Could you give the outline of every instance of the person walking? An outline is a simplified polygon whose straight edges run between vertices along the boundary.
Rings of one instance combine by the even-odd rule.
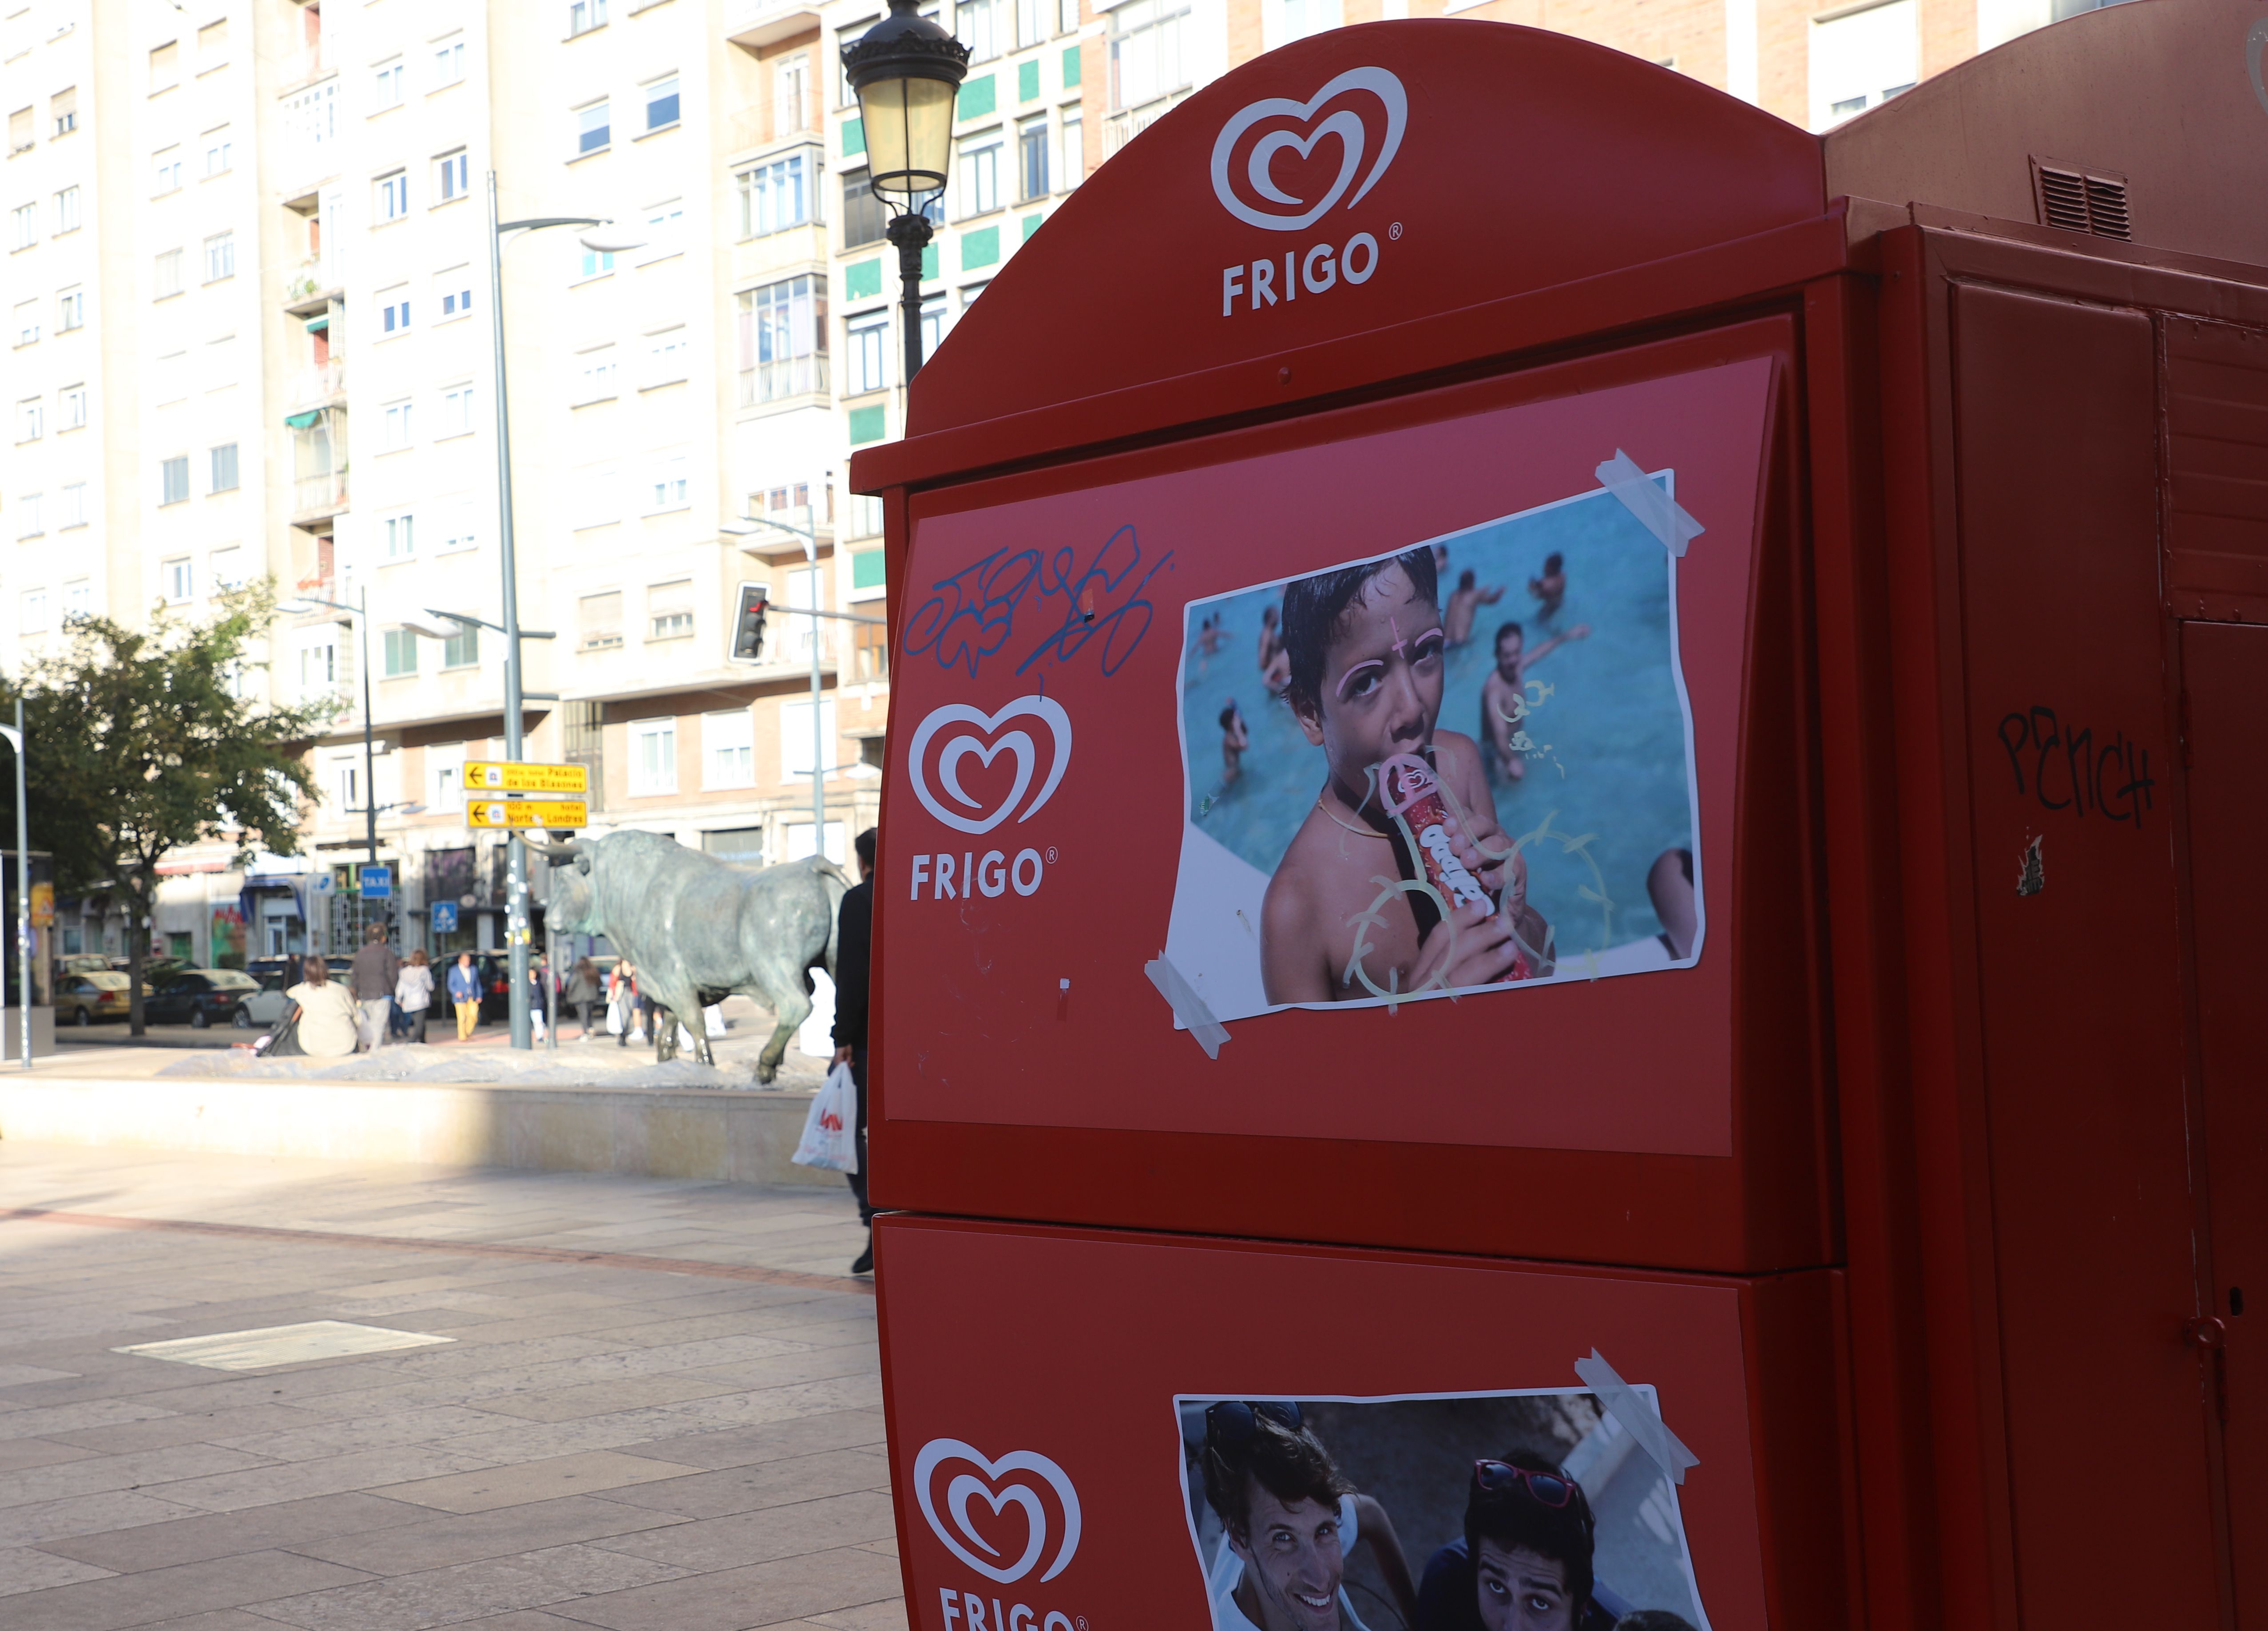
[[[625,958],[616,964],[611,976],[610,1006],[615,1020],[617,1047],[627,1047],[642,1017],[634,966]]]
[[[564,1001],[577,1010],[580,1025],[580,1040],[592,1040],[592,1012],[600,997],[600,979],[596,966],[590,957],[578,958],[572,966]]]
[[[481,1000],[481,983],[473,952],[460,952],[455,966],[449,970],[446,981],[447,992],[454,1009],[459,1042],[468,1042],[472,1038],[479,1018]]]
[[[414,950],[398,974],[394,994],[396,1004],[402,1013],[409,1042],[422,1046],[426,1040],[426,1026],[435,984],[428,954],[423,948]]]
[[[310,955],[302,959],[303,981],[288,988],[284,995],[298,1008],[298,1041],[302,1050],[310,1056],[335,1057],[352,1054],[367,1030],[372,1003],[357,1003],[346,988],[330,981],[325,959]],[[387,1004],[382,998],[375,1005],[382,1015]]]
[[[845,1176],[858,1203],[861,1223],[869,1228],[868,1242],[850,1267],[854,1275],[873,1270],[872,1213],[867,1187],[867,1104],[866,1084],[871,949],[872,879],[876,855],[876,830],[869,827],[855,840],[860,881],[845,893],[839,907],[836,968],[835,1062],[850,1064],[856,1092],[857,1106],[855,1136],[856,1170]]]
[[[362,1007],[361,1037],[362,1051],[373,1051],[387,1042],[393,1002],[402,962],[387,943],[385,924],[374,922],[364,929],[364,944],[351,959],[350,979],[352,998]]]
[[[541,1042],[547,1032],[549,1005],[547,988],[549,975],[541,954],[531,956],[528,971],[529,987],[528,1001],[534,1039]]]

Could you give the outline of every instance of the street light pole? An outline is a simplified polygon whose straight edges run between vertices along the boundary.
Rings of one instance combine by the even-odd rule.
[[[18,943],[19,959],[19,1064],[26,1073],[32,1069],[33,1058],[31,1027],[33,956],[30,922],[30,890],[25,753],[25,717],[23,699],[16,699],[14,729],[0,726],[0,738],[7,740],[14,751],[18,883]]]
[[[506,351],[502,303],[501,256],[504,232],[561,226],[602,227],[609,223],[595,217],[543,217],[506,222],[500,221],[497,173],[491,169],[486,178],[494,392],[497,416],[497,447],[502,591],[501,612],[505,644],[504,726],[506,758],[518,762],[524,755],[522,652],[518,604],[506,379]],[[509,969],[507,991],[511,1047],[523,1051],[533,1047],[528,992],[530,935],[526,846],[517,833],[507,834],[508,875],[506,928]],[[615,246],[592,243],[585,234],[585,245],[603,253],[637,246],[628,239]]]

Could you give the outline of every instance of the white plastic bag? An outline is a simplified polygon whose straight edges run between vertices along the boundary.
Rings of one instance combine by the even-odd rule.
[[[795,1164],[847,1173],[858,1171],[856,1142],[857,1091],[849,1063],[835,1064],[819,1091],[814,1097],[799,1145],[792,1158]]]

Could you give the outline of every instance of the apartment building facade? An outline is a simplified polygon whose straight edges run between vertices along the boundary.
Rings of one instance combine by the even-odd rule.
[[[746,862],[835,856],[876,818],[889,680],[879,506],[847,491],[850,452],[903,431],[905,393],[898,276],[839,52],[882,14],[881,0],[194,0],[183,9],[20,0],[1,24],[11,427],[0,452],[0,519],[10,550],[0,599],[0,657],[20,666],[55,649],[70,615],[199,615],[227,585],[269,574],[290,606],[244,683],[284,700],[334,699],[300,856],[238,865],[219,844],[176,856],[156,924],[158,950],[211,962],[344,944],[372,915],[437,953],[500,942],[504,875],[501,835],[467,826],[462,767],[504,749],[501,550],[495,326],[503,319],[519,599],[527,756],[591,768],[594,831],[643,827]],[[1552,27],[1651,58],[1817,129],[1856,114],[1919,78],[2077,6],[2077,0],[948,0],[949,24],[972,50],[918,317],[929,352],[1084,177],[1196,89],[1255,55],[1323,29],[1390,17],[1453,14]],[[588,217],[609,223],[595,248],[569,225],[504,236],[499,313],[488,264],[490,173],[501,220]],[[58,949],[122,949],[123,923],[100,896],[65,906]],[[771,607],[762,654],[736,661],[733,622],[746,586],[762,585]],[[394,885],[383,904],[359,896],[360,867],[375,859]],[[811,818],[813,770],[824,784],[824,828]]]

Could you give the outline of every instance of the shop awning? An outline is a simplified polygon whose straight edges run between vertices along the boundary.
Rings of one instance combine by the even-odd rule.
[[[305,322],[305,329],[311,334],[327,330],[330,324],[330,315],[327,312],[320,315],[308,319]]]
[[[285,422],[288,427],[297,430],[308,428],[317,422],[320,415],[320,409],[296,413],[287,416]]]

